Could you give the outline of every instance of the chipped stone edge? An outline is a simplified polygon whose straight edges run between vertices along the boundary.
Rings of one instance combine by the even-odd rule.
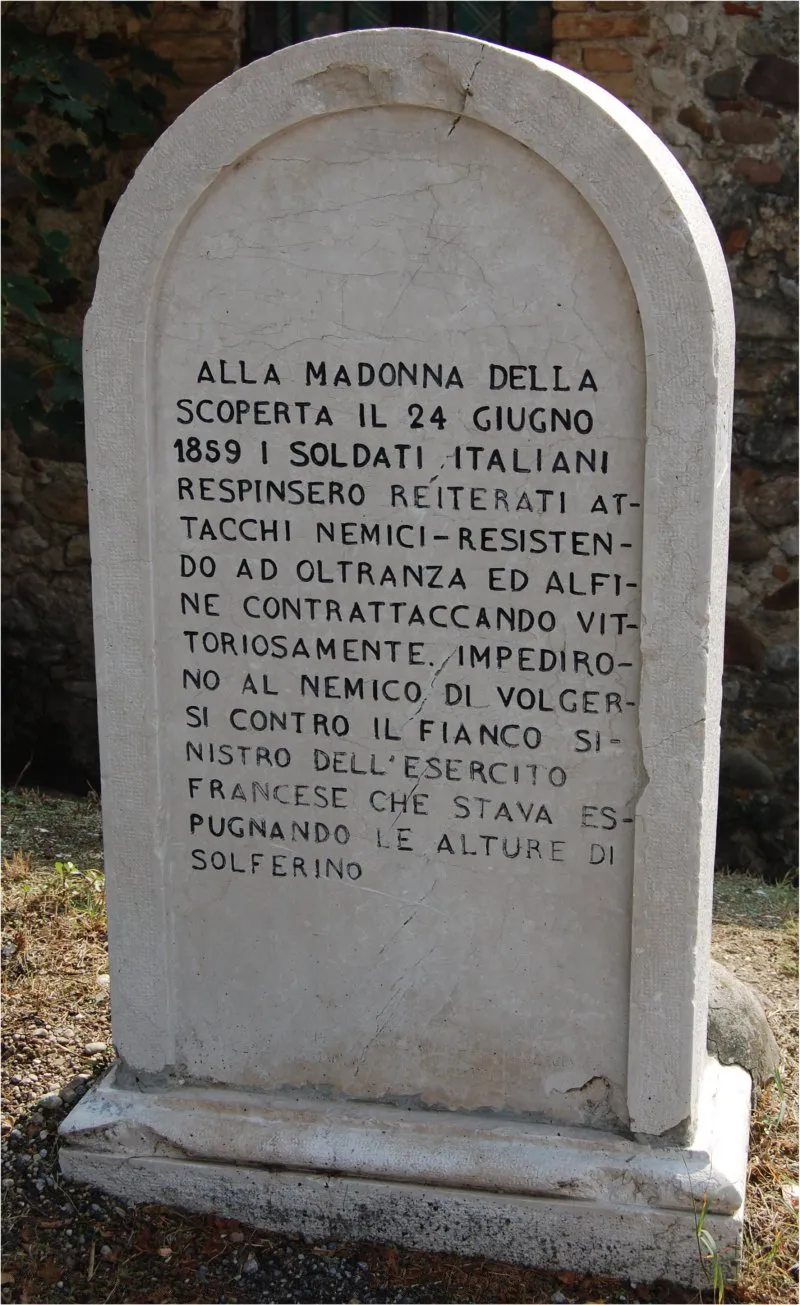
[[[318,1238],[343,1237],[393,1241],[416,1248],[480,1255],[549,1267],[646,1278],[666,1277],[700,1285],[705,1281],[697,1250],[695,1218],[706,1202],[705,1223],[725,1258],[727,1275],[735,1273],[740,1252],[750,1104],[750,1078],[743,1070],[709,1061],[704,1079],[698,1129],[690,1147],[652,1147],[608,1133],[443,1112],[409,1111],[363,1103],[322,1101],[283,1094],[258,1095],[212,1088],[180,1088],[148,1094],[117,1087],[115,1069],[92,1090],[61,1126],[61,1168],[68,1178],[94,1185],[137,1202],[156,1201],[232,1217],[252,1225]]]

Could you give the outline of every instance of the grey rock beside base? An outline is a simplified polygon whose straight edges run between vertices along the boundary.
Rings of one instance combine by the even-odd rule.
[[[780,1052],[760,1000],[752,988],[738,979],[719,963],[712,960],[710,973],[709,1016],[707,1040],[708,1052],[724,1065],[739,1065],[749,1073],[756,1087],[773,1078],[780,1066]]]
[[[365,1103],[189,1087],[142,1093],[117,1087],[115,1070],[72,1111],[62,1126],[61,1167],[66,1176],[136,1202],[157,1202],[234,1218],[254,1226],[315,1239],[390,1241],[422,1250],[477,1255],[550,1269],[592,1272],[642,1280],[665,1277],[700,1286],[707,1282],[696,1242],[697,1214],[706,1203],[705,1226],[716,1242],[728,1278],[735,1276],[740,1252],[751,1088],[745,1071],[710,1061],[704,1077],[698,1128],[689,1146],[658,1146],[598,1130],[542,1125],[490,1115],[408,1110]]]

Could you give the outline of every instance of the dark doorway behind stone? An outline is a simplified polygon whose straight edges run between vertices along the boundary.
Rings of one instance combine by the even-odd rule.
[[[247,5],[246,31],[243,62],[247,63],[299,41],[350,30],[387,27],[411,27],[453,31],[534,54],[549,56],[552,47],[551,26],[551,5],[547,3],[527,3],[522,0],[497,0],[493,3],[477,3],[454,0],[450,2],[392,3],[387,0],[374,0],[368,3],[349,3],[345,0],[279,0],[271,4],[263,1]]]

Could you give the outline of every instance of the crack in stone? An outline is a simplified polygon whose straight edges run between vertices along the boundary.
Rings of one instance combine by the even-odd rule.
[[[485,46],[482,44],[480,52],[465,84],[462,90],[462,101],[460,110],[450,127],[447,134],[447,139],[451,136],[462,119],[468,98],[473,94],[471,87],[474,78],[478,68],[483,60],[485,52]]]

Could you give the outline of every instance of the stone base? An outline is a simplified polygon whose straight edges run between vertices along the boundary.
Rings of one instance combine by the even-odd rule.
[[[705,1076],[697,1132],[690,1146],[653,1147],[606,1132],[535,1124],[501,1118],[327,1100],[285,1093],[264,1095],[215,1088],[175,1087],[161,1091],[135,1092],[115,1086],[115,1069],[85,1097],[62,1124],[61,1168],[66,1176],[136,1202],[156,1202],[237,1219],[249,1225],[314,1239],[392,1242],[424,1250],[485,1257],[549,1269],[599,1273],[647,1282],[660,1278],[700,1286],[707,1283],[697,1241],[698,1217],[705,1206],[704,1228],[713,1236],[728,1278],[735,1276],[740,1252],[749,1122],[750,1078],[743,1070],[709,1062]]]

